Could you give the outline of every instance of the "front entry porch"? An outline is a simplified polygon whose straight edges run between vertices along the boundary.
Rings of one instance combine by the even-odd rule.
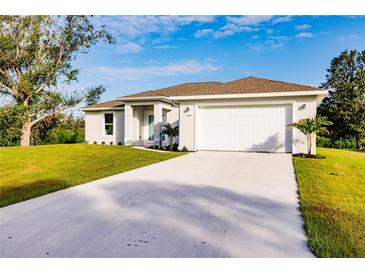
[[[125,145],[134,146],[164,146],[168,145],[166,136],[159,136],[163,125],[167,123],[168,119],[168,113],[171,112],[173,107],[163,102],[138,102],[125,104],[125,130],[124,134],[125,138]]]

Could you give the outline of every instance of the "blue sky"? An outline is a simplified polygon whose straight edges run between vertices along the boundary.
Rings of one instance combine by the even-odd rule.
[[[112,45],[100,44],[94,47],[88,54],[78,56],[75,64],[80,70],[79,84],[75,85],[79,88],[102,84],[108,87],[101,100],[106,100],[131,93],[164,87],[185,82],[208,81],[229,81],[249,76],[253,76],[318,86],[325,78],[326,70],[329,66],[331,59],[345,49],[365,50],[365,17],[346,16],[104,16],[98,16],[93,19],[96,24],[105,24],[107,29],[115,36],[117,43]]]

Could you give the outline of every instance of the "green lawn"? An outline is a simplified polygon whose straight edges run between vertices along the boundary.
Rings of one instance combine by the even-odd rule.
[[[75,144],[69,144],[67,145],[51,145],[28,147],[20,147],[0,148],[0,207],[25,200],[80,184],[111,175],[141,167],[176,157],[184,153],[164,153],[140,150],[122,146],[95,145]]]
[[[365,153],[344,150],[317,148],[317,153],[326,156],[326,159],[316,159],[294,158],[294,162],[298,183],[301,206],[301,210],[304,218],[305,226],[309,240],[309,246],[314,253],[320,257],[365,257]]]

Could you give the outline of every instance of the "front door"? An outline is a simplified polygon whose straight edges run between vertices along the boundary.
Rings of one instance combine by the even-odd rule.
[[[153,142],[154,140],[154,115],[148,115],[148,141],[149,141]]]

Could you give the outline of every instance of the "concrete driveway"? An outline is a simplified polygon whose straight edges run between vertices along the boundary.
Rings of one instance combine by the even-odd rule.
[[[198,152],[68,189],[0,209],[0,251],[2,257],[308,257],[312,256],[306,246],[306,240],[298,207],[295,178],[290,154],[245,153],[231,152]]]

